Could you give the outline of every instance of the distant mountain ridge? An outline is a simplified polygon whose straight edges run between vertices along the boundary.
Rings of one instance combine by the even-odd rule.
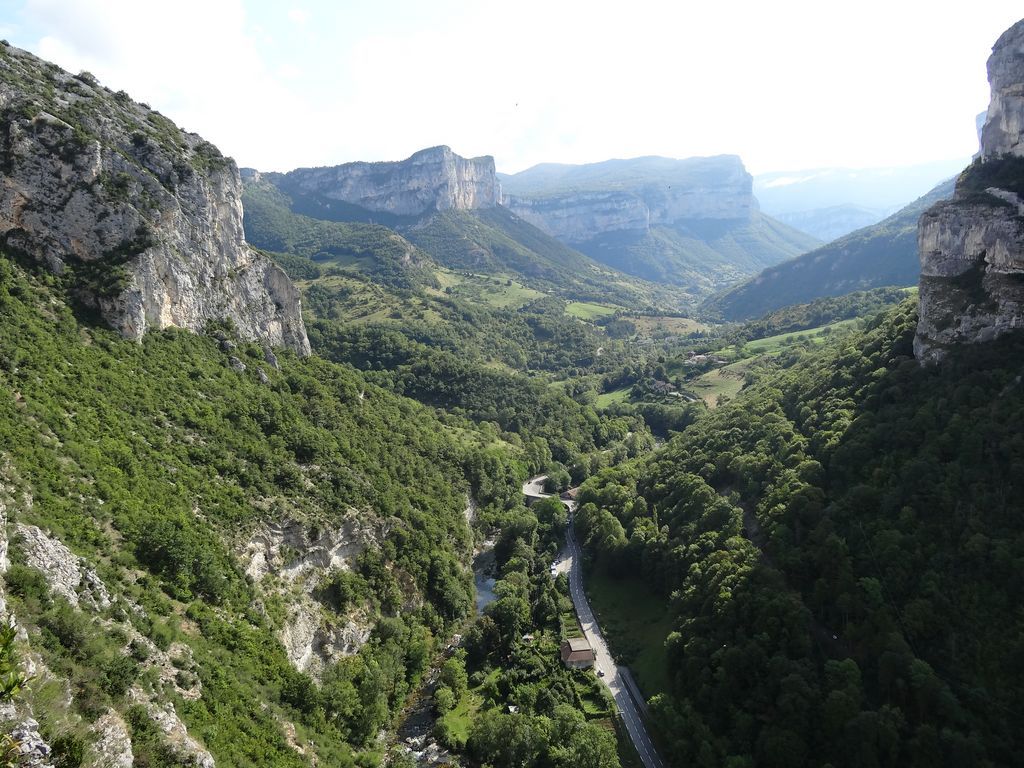
[[[953,196],[954,179],[950,179],[940,184],[927,194],[881,222],[854,232],[798,257],[765,270],[753,278],[705,302],[704,309],[727,320],[743,320],[758,317],[773,310],[823,297],[843,295],[854,291],[886,286],[912,286],[918,282],[917,229],[918,219],[933,203]]]
[[[864,207],[852,204],[844,204],[806,210],[778,213],[773,215],[777,220],[815,237],[826,243],[862,228],[876,223],[885,217],[889,211],[885,209]]]
[[[602,301],[636,309],[650,307],[655,293],[659,304],[676,311],[696,305],[696,298],[678,289],[649,284],[600,263],[542,231],[496,202],[498,188],[490,157],[465,161],[445,146],[416,153],[410,159],[394,163],[354,164],[322,169],[298,169],[287,174],[243,170],[246,232],[254,244],[271,252],[299,275],[303,262],[345,262],[379,282],[398,288],[433,282],[432,271],[438,267],[520,278],[539,290],[562,293],[581,300]]]
[[[280,188],[289,192],[321,198],[326,204],[335,201],[356,205],[369,211],[404,216],[417,216],[436,210],[468,210],[493,207],[498,204],[500,194],[493,157],[462,158],[445,145],[420,150],[403,161],[383,162],[353,162],[331,167],[299,168],[284,174],[268,174]]]
[[[619,159],[584,165],[542,164],[513,175],[500,175],[503,205],[539,228],[598,261],[644,279],[681,286],[694,293],[706,293],[817,245],[818,240],[761,214],[752,191],[752,178],[737,155],[676,159],[657,157]]]
[[[903,167],[853,168],[819,168],[791,171],[785,170],[754,175],[754,192],[764,212],[827,242],[880,221],[926,193],[942,180],[958,173],[966,162],[965,158]]]

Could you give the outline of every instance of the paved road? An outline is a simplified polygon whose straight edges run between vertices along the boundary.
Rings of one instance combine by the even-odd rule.
[[[528,504],[539,499],[548,498],[553,495],[544,492],[544,483],[548,475],[541,475],[528,479],[522,486],[522,492]]]
[[[642,761],[645,768],[664,768],[664,764],[658,754],[641,718],[640,711],[645,705],[642,698],[630,693],[627,679],[628,671],[615,664],[584,592],[582,572],[582,554],[571,523],[567,533],[567,544],[560,554],[556,569],[558,573],[568,573],[571,598],[586,637],[596,652],[595,670],[604,672],[603,681],[610,690],[632,741]]]

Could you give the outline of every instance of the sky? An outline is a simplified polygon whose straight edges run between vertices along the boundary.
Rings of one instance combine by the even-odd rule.
[[[73,72],[90,71],[112,90],[122,90],[211,141],[242,165],[270,171],[364,160],[398,160],[426,147],[445,143],[464,156],[494,155],[499,171],[515,172],[540,162],[585,163],[616,157],[738,154],[753,173],[826,167],[869,168],[970,158],[977,147],[974,119],[989,101],[985,62],[998,35],[1024,14],[1019,0],[860,0],[853,2],[782,0],[663,1],[489,0],[0,0],[0,36]]]

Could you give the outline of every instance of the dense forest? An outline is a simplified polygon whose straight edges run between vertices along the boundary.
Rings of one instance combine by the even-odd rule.
[[[136,686],[155,695],[201,687],[201,697],[178,699],[182,715],[222,765],[305,764],[287,743],[280,722],[291,722],[330,764],[350,764],[358,750],[377,751],[376,738],[422,675],[437,638],[472,611],[472,584],[465,566],[473,541],[462,514],[469,494],[485,513],[519,503],[518,482],[529,464],[520,450],[453,418],[445,426],[423,407],[373,386],[353,373],[315,357],[303,360],[232,340],[230,328],[211,328],[212,337],[172,331],[148,335],[141,346],[79,322],[58,278],[30,274],[4,257],[0,262],[0,379],[14,395],[0,404],[1,488],[10,519],[48,531],[93,563],[111,595],[110,607],[96,618],[49,589],[37,570],[26,565],[16,538],[6,580],[12,608],[41,639],[45,663],[70,681],[75,696],[64,706],[55,682],[32,687],[44,733],[55,743],[64,765],[75,765],[90,723],[110,707],[122,710],[132,730],[138,765],[178,765],[189,761],[162,741],[142,706],[125,697]],[[392,532],[365,549],[340,584],[325,584],[321,599],[326,615],[378,614],[370,641],[358,653],[328,667],[319,684],[294,669],[275,637],[285,620],[284,603],[273,587],[253,583],[238,564],[237,548],[267,521],[297,520],[314,527],[335,524],[353,509],[367,525],[383,525]],[[147,660],[151,643],[164,652],[180,643],[189,647],[180,680],[172,685],[153,676]],[[270,702],[267,708],[252,708],[254,698]]]
[[[478,535],[496,536],[497,601],[471,627],[464,650],[444,662],[438,713],[463,709],[460,720],[438,726],[439,740],[494,764],[517,764],[502,750],[520,730],[523,748],[546,765],[618,766],[619,742],[592,718],[609,719],[612,711],[593,676],[561,669],[556,656],[568,597],[546,574],[563,524],[549,509],[525,510],[519,488],[526,476],[547,469],[578,477],[650,449],[650,434],[633,414],[604,415],[541,383],[459,360],[452,355],[398,339],[394,360],[375,358],[366,375],[318,356],[302,359],[238,340],[229,324],[213,324],[204,336],[173,330],[150,334],[138,345],[97,327],[69,290],[71,276],[53,277],[0,256],[0,377],[14,395],[0,406],[0,502],[19,531],[37,525],[95,567],[111,602],[98,613],[52,588],[14,536],[5,580],[10,607],[41,641],[42,660],[74,691],[70,699],[50,680],[22,695],[42,714],[41,728],[62,767],[80,765],[96,720],[112,709],[123,713],[140,766],[190,765],[191,756],[163,736],[143,702],[166,696],[220,765],[304,765],[288,740],[298,738],[330,765],[376,764],[384,754],[378,733],[393,726],[449,638],[473,616],[473,586],[468,564]],[[369,642],[313,675],[297,671],[279,642],[295,596],[273,579],[256,580],[244,569],[246,541],[266,527],[296,521],[315,532],[354,520],[382,531],[343,571],[327,573],[313,594],[327,626],[369,620]],[[344,355],[358,360],[355,348],[386,356],[386,345],[372,335]],[[169,656],[177,672],[169,682],[154,664]],[[475,532],[464,520],[469,498],[475,513]],[[527,647],[520,637],[536,631],[539,641]],[[389,392],[406,390],[428,405]],[[516,718],[507,713],[508,701],[518,702]],[[329,357],[332,345],[314,334]]]
[[[870,328],[815,351],[793,350],[777,371],[762,377],[732,402],[701,418],[649,459],[606,471],[584,485],[577,525],[595,559],[618,574],[637,574],[671,606],[675,629],[667,639],[669,691],[652,702],[669,757],[675,764],[784,766],[1007,765],[1019,763],[1020,733],[1014,713],[1022,706],[1021,619],[1014,600],[1024,561],[1017,509],[1024,458],[1021,341],[1014,339],[963,351],[941,368],[922,369],[911,357],[916,308],[909,302],[873,321]]]

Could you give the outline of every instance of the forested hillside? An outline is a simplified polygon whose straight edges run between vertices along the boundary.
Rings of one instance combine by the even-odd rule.
[[[152,724],[153,707],[172,700],[188,729],[223,766],[306,764],[289,741],[296,739],[331,765],[350,764],[358,752],[380,750],[375,739],[422,673],[439,636],[472,610],[472,585],[466,565],[473,541],[463,513],[469,493],[485,508],[515,502],[526,460],[521,451],[462,426],[441,424],[427,409],[368,384],[358,375],[315,357],[304,360],[233,340],[230,328],[211,329],[214,337],[179,331],[150,334],[141,345],[82,323],[66,302],[62,280],[26,272],[5,257],[0,258],[0,381],[11,396],[0,401],[0,501],[12,531],[12,566],[6,577],[9,605],[34,637],[30,651],[53,671],[37,678],[27,698],[64,765],[93,740],[89,726],[111,708],[127,721],[138,765],[188,765],[195,750],[175,735],[164,735]],[[282,574],[302,562],[303,552],[282,552],[255,581],[249,562],[253,544],[278,526],[309,530],[314,541],[335,531],[361,531],[341,567],[323,569],[309,605]],[[326,660],[319,684],[295,669],[280,641],[298,606],[323,627],[358,625],[368,641],[353,655]],[[76,597],[77,581],[61,586],[62,572],[40,571],[39,536],[32,525],[71,548],[96,575],[92,588],[99,598]]]
[[[1015,714],[1022,706],[1021,619],[1014,600],[1023,573],[1018,506],[1024,466],[1020,339],[965,350],[945,368],[922,369],[910,356],[916,313],[909,302],[863,331],[813,352],[794,352],[735,399],[687,429],[651,459],[606,472],[585,484],[577,525],[599,562],[619,574],[638,573],[671,609],[675,627],[667,642],[668,690],[651,707],[676,765],[1016,765],[1021,747]]]
[[[673,226],[655,226],[646,232],[615,232],[599,235],[575,246],[598,262],[643,279],[681,287],[695,296],[702,297],[820,244],[819,240],[755,210],[747,220],[705,221],[697,220],[676,222]]]
[[[498,760],[506,734],[528,729],[527,748],[563,761],[590,754],[595,766],[618,766],[616,739],[608,728],[610,711],[593,677],[556,666],[566,588],[548,578],[557,522],[523,509],[519,485],[530,472],[571,469],[576,478],[650,448],[650,434],[637,416],[604,416],[553,387],[396,337],[390,353],[384,336],[341,333],[343,326],[317,325],[317,355],[305,359],[238,340],[229,324],[212,324],[204,336],[176,330],[148,334],[140,345],[98,328],[69,292],[71,278],[47,275],[2,255],[0,262],[0,382],[13,395],[0,406],[0,506],[11,532],[11,566],[5,575],[7,606],[35,639],[19,651],[47,669],[22,697],[61,765],[78,765],[111,746],[98,737],[104,727],[122,734],[137,764],[174,767],[212,758],[219,765],[377,764],[389,748],[387,733],[450,637],[474,614],[470,557],[481,535],[495,536],[499,599],[470,635],[465,654],[447,659],[437,712],[460,706],[459,720],[437,731],[442,744]],[[520,637],[526,630],[545,634],[535,647],[524,648]],[[324,357],[365,364],[367,377]],[[519,716],[508,719],[508,701],[518,701]],[[438,411],[387,391],[405,392]],[[551,693],[536,699],[539,682]]]
[[[749,320],[783,307],[823,297],[837,296],[856,291],[886,286],[912,286],[917,284],[920,271],[917,248],[917,228],[920,215],[936,202],[953,196],[954,179],[949,179],[919,199],[879,223],[856,231],[795,258],[772,267],[705,302],[702,308],[711,315],[734,321]]]
[[[336,201],[318,202],[289,188],[274,174],[262,175],[249,171],[244,190],[246,235],[254,245],[275,253],[277,259],[297,277],[310,277],[306,259],[316,262],[317,272],[331,270],[364,274],[381,284],[401,289],[437,284],[430,272],[431,266],[515,280],[539,291],[583,301],[601,301],[636,309],[656,305],[674,308],[693,305],[694,297],[683,291],[637,279],[596,262],[554,238],[500,206],[470,210],[433,211],[416,216],[395,216]]]

